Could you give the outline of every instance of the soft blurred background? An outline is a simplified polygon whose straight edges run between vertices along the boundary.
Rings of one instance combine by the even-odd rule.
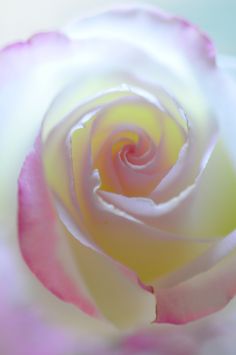
[[[0,46],[18,39],[23,39],[27,37],[32,33],[41,30],[54,29],[64,25],[75,18],[80,17],[82,13],[94,12],[97,9],[101,9],[115,3],[120,5],[121,1],[117,0],[44,0],[38,1],[34,0],[0,0]],[[229,54],[236,54],[236,48],[235,33],[236,25],[235,21],[236,7],[236,0],[134,0],[126,0],[125,3],[143,2],[144,3],[153,3],[160,6],[164,9],[185,17],[197,24],[203,29],[208,32],[213,39],[219,51]]]

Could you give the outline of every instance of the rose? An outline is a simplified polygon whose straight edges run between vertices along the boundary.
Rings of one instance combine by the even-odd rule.
[[[119,10],[77,23],[65,31],[66,35],[53,33],[36,36],[26,43],[7,48],[1,54],[1,62],[3,135],[2,142],[8,150],[8,161],[3,160],[11,179],[1,182],[5,193],[9,193],[7,186],[14,186],[15,176],[9,164],[18,159],[17,173],[20,168],[18,205],[19,217],[18,229],[22,254],[33,272],[48,289],[65,301],[72,303],[90,315],[106,318],[122,327],[152,320],[154,316],[154,296],[148,291],[154,291],[157,304],[157,320],[179,323],[189,321],[210,313],[223,307],[234,294],[233,261],[234,235],[234,217],[231,211],[234,206],[234,190],[235,177],[231,162],[225,150],[225,136],[217,126],[222,116],[222,102],[227,102],[232,110],[228,82],[215,64],[213,47],[207,37],[185,21],[143,8],[127,10]],[[21,140],[22,151],[15,150],[12,129]],[[21,167],[27,151],[37,134],[35,146]],[[6,101],[8,97],[16,99],[17,110]],[[223,169],[227,177],[227,182],[218,175]],[[224,94],[219,96],[218,89],[224,87]],[[222,277],[223,288],[218,287]],[[16,191],[11,189],[13,200]]]

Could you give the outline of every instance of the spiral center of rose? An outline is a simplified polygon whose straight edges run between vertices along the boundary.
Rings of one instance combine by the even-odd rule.
[[[112,192],[123,194],[127,196],[148,196],[152,190],[156,187],[175,163],[178,158],[180,150],[186,139],[186,133],[184,129],[171,115],[141,98],[129,97],[120,100],[107,108],[98,116],[93,125],[91,142],[92,150],[93,168],[98,170],[101,181],[101,189]]]

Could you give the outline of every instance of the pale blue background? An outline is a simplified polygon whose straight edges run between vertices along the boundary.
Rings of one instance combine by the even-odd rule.
[[[160,5],[164,8],[169,10],[175,13],[186,17],[193,22],[197,24],[206,31],[207,31],[214,40],[218,49],[222,52],[225,52],[229,54],[236,54],[236,0],[157,0],[152,2]]]

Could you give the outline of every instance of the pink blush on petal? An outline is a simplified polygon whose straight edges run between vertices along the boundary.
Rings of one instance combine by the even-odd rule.
[[[20,174],[19,181],[18,208],[18,229],[20,246],[22,254],[26,262],[32,271],[49,290],[63,300],[77,306],[86,313],[92,316],[98,316],[97,309],[75,284],[67,273],[60,258],[58,250],[61,236],[56,216],[45,181],[40,156],[40,149],[39,142],[36,142],[34,150],[30,153],[26,159]]]

